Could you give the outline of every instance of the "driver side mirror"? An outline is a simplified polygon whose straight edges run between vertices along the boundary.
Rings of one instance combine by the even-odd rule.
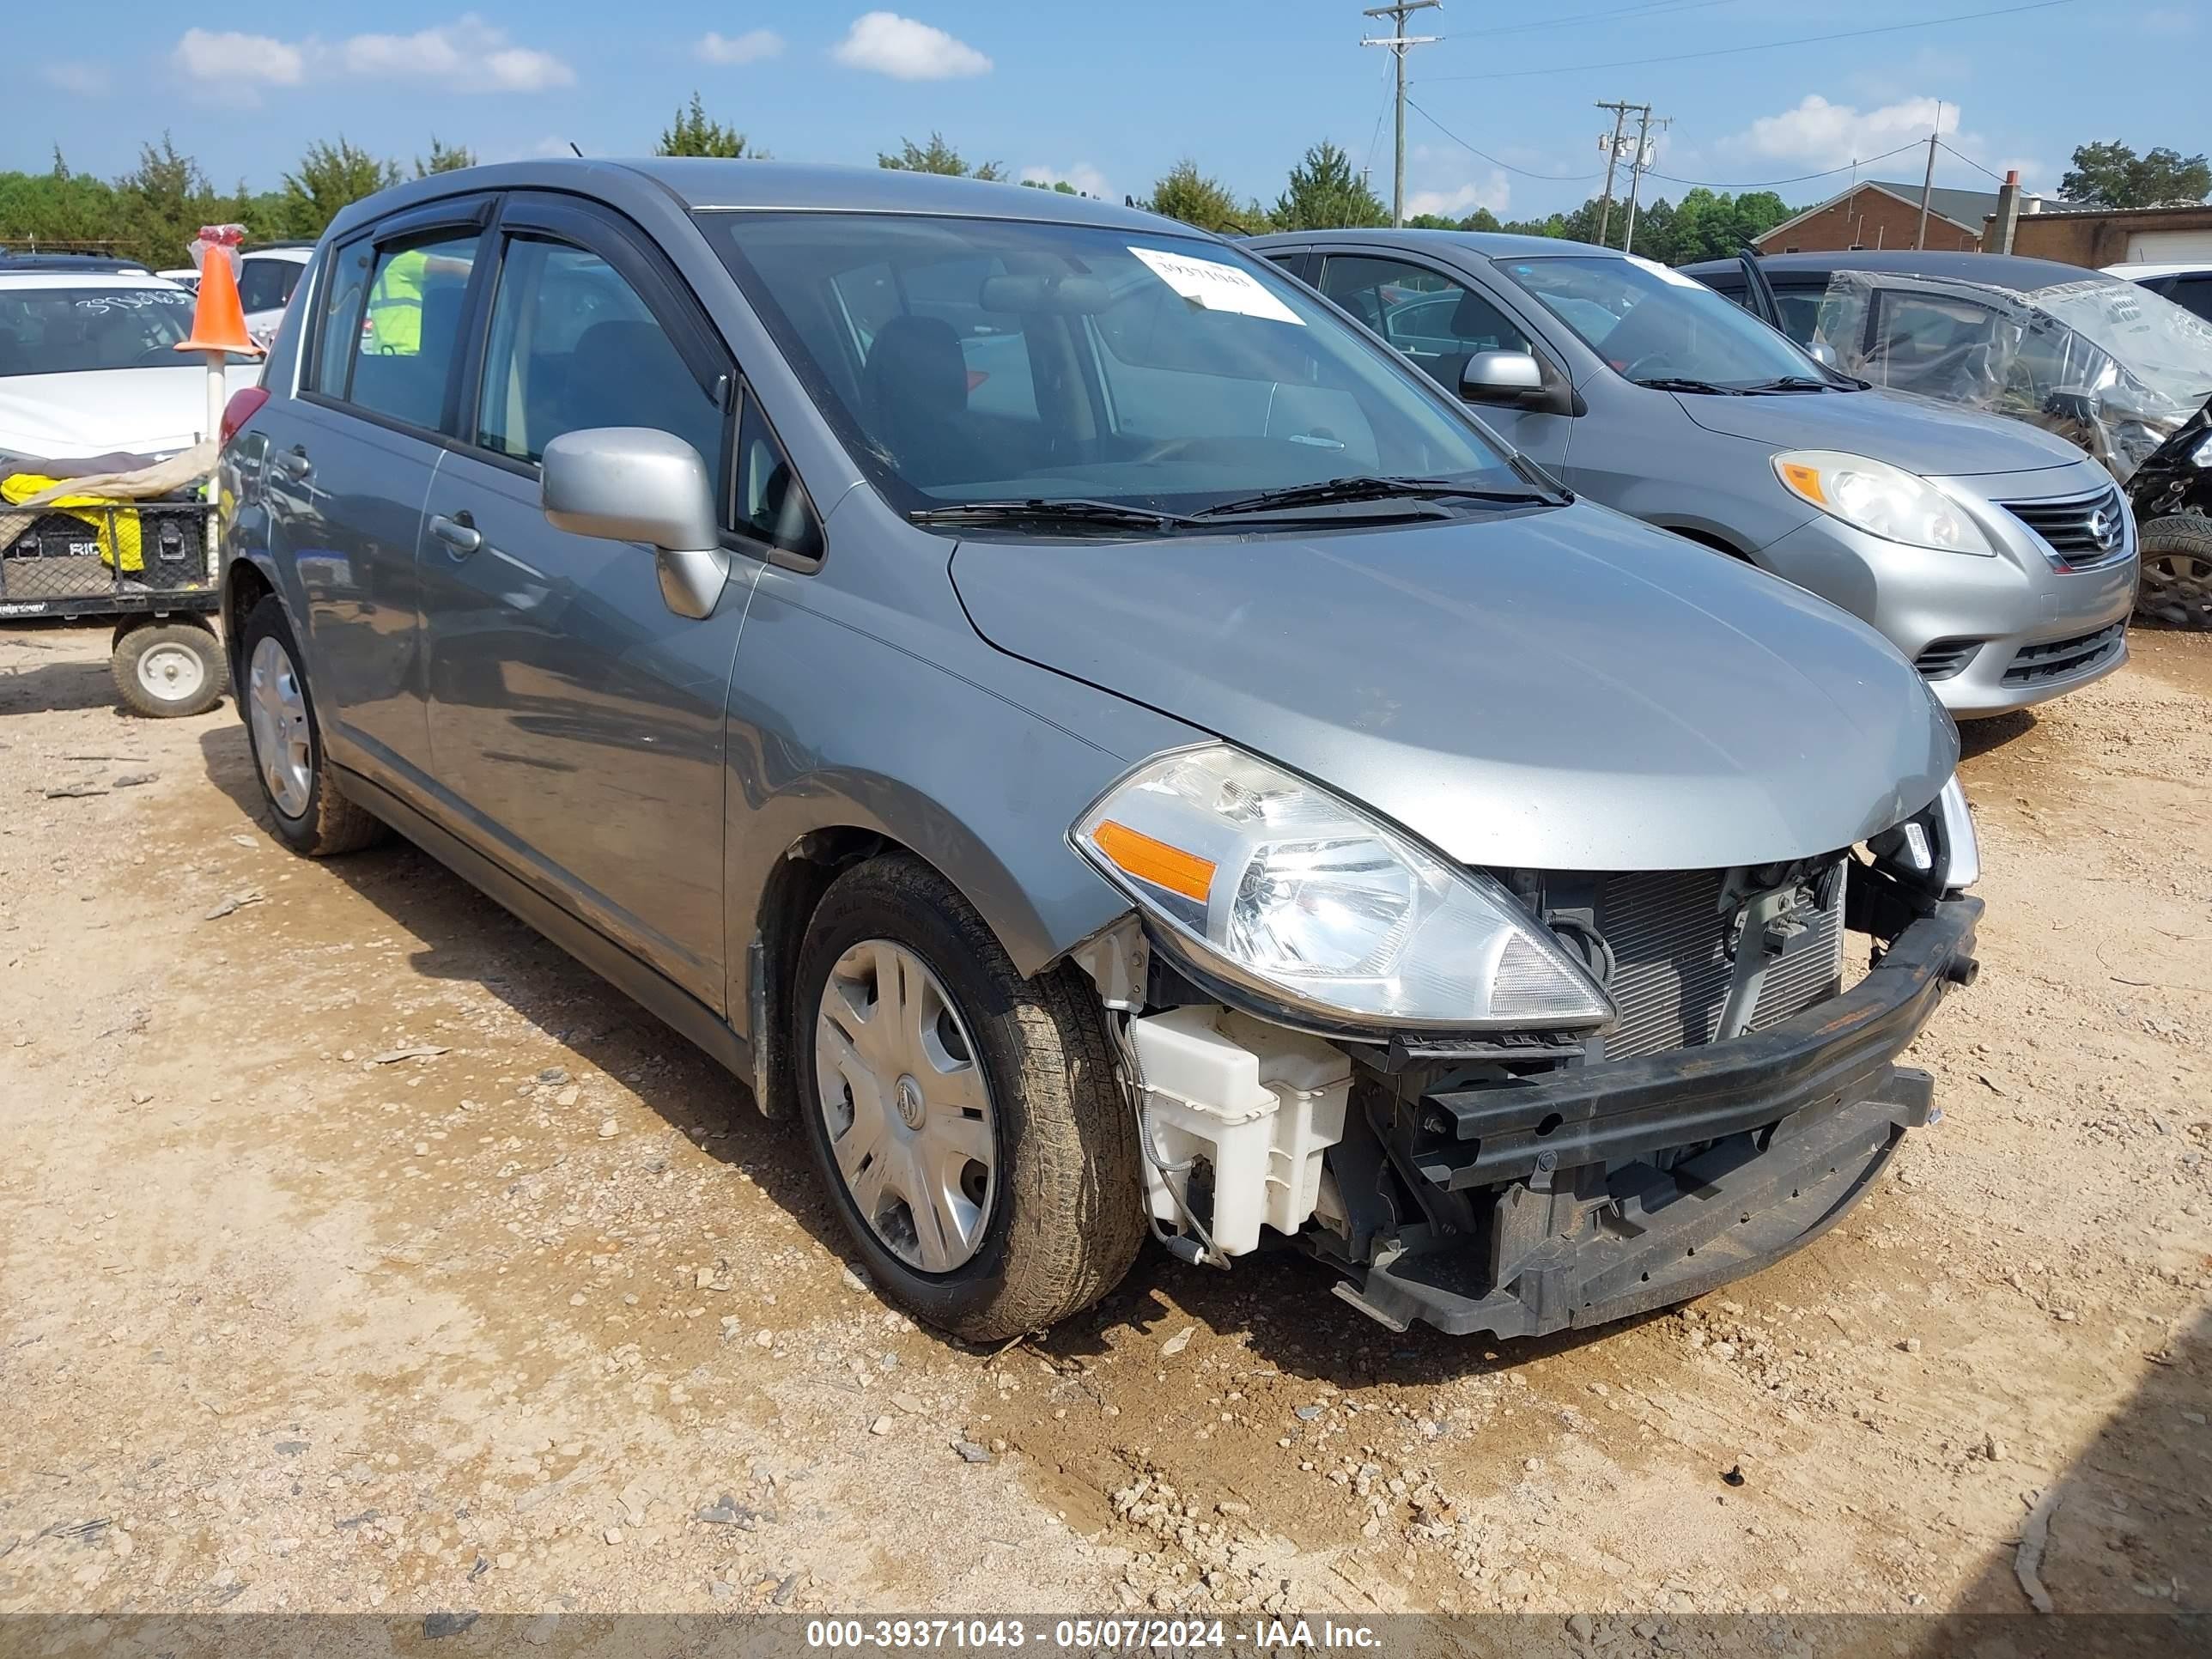
[[[1572,389],[1547,374],[1544,365],[1532,354],[1525,351],[1487,350],[1470,356],[1462,372],[1460,391],[1464,401],[1515,408],[1530,412],[1568,415],[1575,412]]]
[[[720,544],[720,514],[711,474],[696,449],[681,439],[652,428],[617,427],[574,430],[548,442],[541,463],[541,507],[553,528],[586,537],[645,544],[655,549],[659,586],[665,602],[676,615],[698,620],[712,616],[728,578],[728,559]]]
[[[1823,366],[1831,369],[1840,370],[1839,358],[1833,347],[1825,340],[1817,340],[1804,347],[1808,355]]]

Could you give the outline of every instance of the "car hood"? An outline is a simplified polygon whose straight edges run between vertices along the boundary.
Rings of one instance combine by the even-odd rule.
[[[119,451],[158,456],[182,449],[197,441],[206,423],[204,369],[198,362],[177,365],[0,378],[0,453],[27,458],[84,457]],[[258,362],[240,362],[226,368],[228,392],[258,384],[261,368]]]
[[[1592,871],[1704,869],[1813,856],[1855,844],[1918,810],[1936,794],[1956,765],[1957,732],[1910,665],[1870,628],[1782,580],[1593,505],[1519,516],[1297,536],[1045,544],[967,540],[951,560],[957,588],[980,633],[1000,649],[1154,708],[1327,783],[1470,865]]]
[[[1765,444],[1773,449],[1831,449],[1861,454],[1927,477],[1963,477],[2018,472],[2072,465],[2082,459],[2081,451],[2053,434],[2021,422],[1900,392],[1874,389],[1867,392],[1735,396],[1672,394],[1691,420],[1707,431]]]

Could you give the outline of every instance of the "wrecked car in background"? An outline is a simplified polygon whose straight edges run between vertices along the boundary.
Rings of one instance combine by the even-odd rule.
[[[871,1282],[921,1319],[979,1341],[1048,1327],[1112,1290],[1151,1230],[1182,1258],[1226,1267],[1269,1243],[1304,1249],[1381,1322],[1515,1335],[1597,1323],[1694,1296],[1806,1243],[1844,1213],[1933,1109],[1930,1077],[1895,1063],[1950,987],[1974,977],[1978,858],[1951,721],[1910,665],[1872,629],[1807,592],[1562,491],[1376,339],[1266,260],[1150,213],[969,179],[748,161],[523,162],[440,174],[348,207],[330,228],[225,454],[228,637],[273,831],[303,855],[343,854],[396,826],[703,1047],[798,1127]],[[420,322],[379,349],[378,298],[400,270]],[[1848,933],[1874,942],[1872,971],[1848,971]]]
[[[2114,276],[2011,255],[1853,252],[1762,258],[1747,281],[1744,262],[1715,262],[1686,270],[1851,372],[1882,386],[2026,421],[2070,440],[2105,466],[2127,493],[2141,532],[2138,614],[2176,625],[2212,628],[2212,444],[2206,444],[2207,410],[2212,408],[2212,323],[2140,284]],[[2094,542],[2052,542],[2054,550],[2070,556],[2093,552]]]

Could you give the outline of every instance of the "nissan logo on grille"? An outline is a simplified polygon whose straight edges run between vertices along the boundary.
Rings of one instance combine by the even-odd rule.
[[[2109,508],[2100,507],[2090,516],[2086,529],[2100,550],[2108,553],[2116,550],[2121,544],[2124,538],[2123,523],[2119,516]]]

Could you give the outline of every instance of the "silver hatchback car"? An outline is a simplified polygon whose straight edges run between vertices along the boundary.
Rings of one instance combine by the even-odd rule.
[[[1996,416],[1877,390],[1835,371],[1683,273],[1599,246],[1504,234],[1374,230],[1282,234],[1249,245],[1305,278],[1480,411],[1486,423],[1578,492],[1784,576],[1869,621],[1899,647],[1957,718],[1994,716],[2061,695],[2115,671],[2124,661],[2139,556],[2130,510],[2111,476],[2069,442]]]
[[[742,162],[527,162],[438,175],[349,208],[325,234],[257,390],[235,401],[223,463],[228,640],[275,832],[311,857],[355,850],[394,827],[579,956],[746,1082],[764,1114],[796,1118],[859,1258],[884,1291],[921,1317],[979,1340],[1042,1328],[1110,1291],[1150,1231],[1183,1260],[1227,1266],[1269,1244],[1304,1251],[1382,1324],[1516,1334],[1598,1322],[1692,1296],[1803,1244],[1849,1208],[1932,1106],[1931,1079],[1894,1061],[1974,961],[1976,854],[1950,719],[1879,634],[1802,591],[1559,491],[1366,332],[1264,260],[1149,214],[977,181]],[[1875,947],[1872,972],[1846,969],[1850,934]]]

